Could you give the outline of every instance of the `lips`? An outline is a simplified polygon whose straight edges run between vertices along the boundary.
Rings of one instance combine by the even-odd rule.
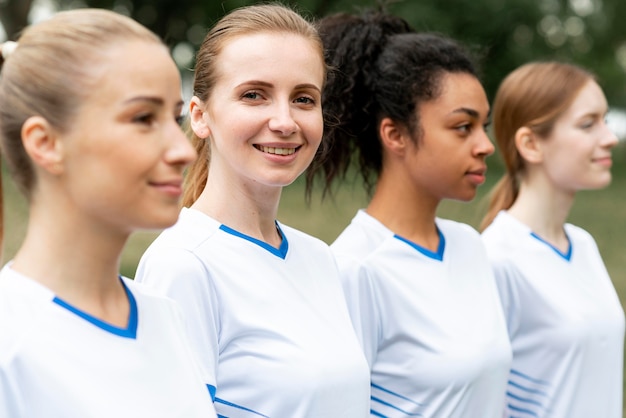
[[[171,180],[173,181],[155,182],[149,182],[150,186],[154,187],[160,190],[169,195],[177,197],[182,195],[182,180]]]
[[[486,179],[485,175],[487,170],[486,167],[485,167],[474,170],[472,170],[465,172],[466,176],[470,179],[472,183],[476,185],[480,185],[484,183]]]

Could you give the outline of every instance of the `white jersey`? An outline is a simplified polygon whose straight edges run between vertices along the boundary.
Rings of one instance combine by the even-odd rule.
[[[189,321],[194,346],[201,359],[201,370],[204,375],[216,374],[217,383],[215,405],[218,415],[243,418],[250,417],[299,418],[364,417],[369,409],[369,377],[366,363],[351,325],[335,262],[328,246],[321,241],[286,226],[277,224],[284,239],[279,249],[233,230],[196,210],[183,208],[177,224],[163,232],[149,248],[140,261],[136,279],[150,285],[180,302]]]
[[[564,227],[570,243],[569,252],[562,253],[537,236],[525,225],[502,210],[482,235],[493,264],[513,349],[513,360],[507,394],[507,415],[524,417],[611,418],[622,417],[624,313],[593,238],[585,231],[568,223]]]
[[[448,220],[436,219],[440,235],[440,246],[437,252],[432,252],[396,235],[364,211],[359,211],[351,223],[331,246],[339,262],[351,316],[371,369],[371,416],[383,417],[502,418],[506,384],[511,358],[511,350],[494,279],[479,234],[469,226]]]
[[[52,291],[37,282],[14,271],[7,264],[0,273],[0,418],[135,418],[139,417],[162,418],[208,418],[216,416],[207,387],[202,383],[191,356],[188,340],[181,332],[184,326],[179,308],[171,300],[145,292],[130,280],[123,279],[131,309],[127,327],[119,328],[101,321],[56,297]]]

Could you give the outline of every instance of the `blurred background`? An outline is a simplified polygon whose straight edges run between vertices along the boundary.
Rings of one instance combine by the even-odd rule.
[[[491,99],[504,75],[529,60],[558,59],[580,65],[596,73],[612,109],[606,119],[621,140],[614,152],[613,183],[604,190],[579,193],[569,221],[583,227],[594,235],[623,305],[626,305],[626,34],[626,0],[394,0],[385,2],[389,12],[405,17],[417,30],[440,32],[459,40],[471,48],[479,59],[484,85]],[[249,0],[0,0],[0,41],[15,39],[22,27],[46,18],[56,11],[84,7],[107,8],[132,17],[160,35],[169,46],[183,76],[183,92],[185,100],[189,100],[194,55],[209,27],[226,12],[234,8],[259,2]],[[322,201],[319,191],[315,192],[310,204],[305,204],[303,182],[301,178],[284,190],[278,219],[288,225],[301,229],[330,243],[349,222],[357,209],[365,206],[367,199],[359,182],[352,178],[338,189],[334,198]],[[27,205],[5,173],[3,177],[5,189],[5,240],[3,261],[10,259],[18,248],[26,227]],[[477,227],[486,207],[486,194],[503,171],[498,153],[488,159],[489,169],[488,180],[471,203],[443,202],[438,215],[468,223]],[[379,4],[372,0],[283,0],[311,19],[338,11],[353,12]],[[159,231],[135,233],[124,251],[121,268],[123,274],[133,277],[140,256]]]

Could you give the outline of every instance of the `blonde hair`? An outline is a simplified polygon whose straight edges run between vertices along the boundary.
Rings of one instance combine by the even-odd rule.
[[[21,131],[24,121],[33,116],[42,116],[54,128],[60,132],[65,132],[72,123],[77,111],[86,98],[95,74],[94,70],[102,60],[106,52],[118,43],[137,40],[162,44],[159,37],[132,19],[104,9],[80,9],[57,13],[50,19],[25,29],[18,40],[16,49],[3,46],[2,52],[8,51],[1,64],[0,89],[0,150],[19,189],[30,199],[36,180],[32,164],[22,144]],[[3,236],[2,196],[0,192],[0,247]]]
[[[489,194],[489,208],[479,227],[483,231],[493,220],[500,210],[509,209],[516,200],[519,190],[519,179],[525,169],[524,161],[517,149],[514,136],[520,127],[529,127],[539,138],[547,138],[551,133],[556,121],[570,106],[586,83],[596,78],[589,72],[572,64],[556,62],[533,62],[524,65],[515,70],[504,79],[495,96],[493,107],[493,126],[496,143],[505,164],[506,172]]]
[[[324,62],[322,42],[315,27],[298,13],[286,6],[278,4],[264,4],[239,8],[234,10],[219,20],[206,36],[196,56],[196,63],[193,92],[202,102],[206,103],[218,78],[217,64],[219,55],[228,41],[236,37],[263,32],[281,32],[299,35],[312,41],[319,51],[321,61]],[[210,152],[209,141],[194,134],[191,129],[186,128],[199,157],[190,167],[187,173],[183,201],[183,206],[190,206],[199,196],[207,183]]]

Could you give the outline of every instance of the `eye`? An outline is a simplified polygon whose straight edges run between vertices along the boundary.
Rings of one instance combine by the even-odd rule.
[[[595,124],[594,120],[585,120],[580,124],[580,128],[584,130],[589,129]]]
[[[257,91],[247,91],[249,92],[245,92],[242,96],[243,99],[252,100],[257,100],[262,99],[262,95]]]
[[[152,125],[155,121],[156,117],[154,113],[142,113],[137,115],[131,120],[135,123],[137,123],[147,125]]]
[[[463,134],[468,134],[471,130],[471,124],[467,123],[466,124],[460,125],[455,127],[454,129],[459,132]]]
[[[485,132],[489,132],[488,131],[490,127],[492,122],[491,121],[487,121],[487,122],[483,124],[483,129]]]
[[[294,101],[296,103],[308,105],[314,105],[317,103],[316,102],[312,97],[306,96],[299,96],[301,97],[297,97]]]
[[[177,115],[179,116],[175,116],[176,123],[180,126],[182,126],[184,124],[186,117],[185,115]]]

